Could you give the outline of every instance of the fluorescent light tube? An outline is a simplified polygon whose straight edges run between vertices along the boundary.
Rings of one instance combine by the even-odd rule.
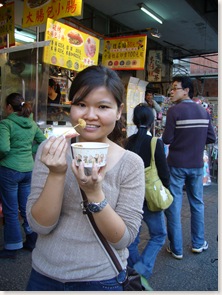
[[[138,4],[141,10],[151,17],[155,20],[161,24],[163,24],[163,21],[159,18],[161,17],[156,16],[156,14],[154,14],[154,13],[151,9],[147,7],[142,3],[143,4]]]
[[[30,37],[19,34],[15,32],[14,37],[15,35],[15,39],[20,41],[27,42],[34,42],[35,40],[35,39]]]

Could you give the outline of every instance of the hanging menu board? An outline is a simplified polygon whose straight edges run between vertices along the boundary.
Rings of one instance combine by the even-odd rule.
[[[50,45],[45,47],[44,50],[43,61],[46,63],[51,64],[55,66],[66,68],[70,70],[80,71],[89,66],[98,64],[99,46],[99,39],[82,32],[72,27],[63,24],[48,18],[45,35],[45,40],[51,40]]]
[[[0,8],[0,49],[1,49],[8,46],[7,45],[7,33],[9,38],[8,42],[9,44],[8,45],[11,46],[15,45],[14,30],[14,21],[15,23],[14,16],[14,2],[6,4],[4,6]]]
[[[71,16],[75,17],[76,16],[80,16],[82,13],[82,0],[69,0],[71,1],[63,0],[24,0],[23,19],[22,17],[23,23],[23,28],[33,26],[38,26],[46,23],[48,17],[55,20]]]
[[[145,92],[146,87],[148,83],[149,82],[144,81],[134,77],[130,77],[130,78],[127,89],[126,105],[127,111],[126,109],[127,117],[127,136],[129,136],[134,133],[136,127],[135,126],[133,123],[132,118],[133,120],[133,113],[135,106],[142,102],[144,102]]]
[[[142,70],[144,69],[146,54],[147,35],[136,35],[132,36],[124,36],[112,38],[104,38],[104,49],[102,59],[102,64],[114,70]]]

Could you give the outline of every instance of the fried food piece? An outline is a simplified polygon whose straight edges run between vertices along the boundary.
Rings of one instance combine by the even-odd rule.
[[[78,125],[83,128],[87,127],[86,126],[86,123],[84,119],[79,118],[78,121]],[[77,126],[76,124],[75,128]]]

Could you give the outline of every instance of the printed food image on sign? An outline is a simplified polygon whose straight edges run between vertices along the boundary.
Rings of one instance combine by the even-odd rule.
[[[51,57],[51,62],[52,64],[56,64],[57,62],[57,58],[54,56]]]
[[[72,68],[73,64],[74,63],[70,60],[69,59],[66,63],[67,68]]]
[[[73,45],[80,46],[81,46],[83,42],[83,38],[82,37],[78,32],[74,31],[70,31],[67,35],[69,43]]]
[[[84,48],[85,48],[85,52],[88,57],[94,57],[94,56],[96,52],[96,43],[94,38],[92,37],[88,37],[86,40]]]
[[[36,8],[42,6],[42,5],[47,3],[51,1],[49,0],[28,0],[27,3],[30,8]]]

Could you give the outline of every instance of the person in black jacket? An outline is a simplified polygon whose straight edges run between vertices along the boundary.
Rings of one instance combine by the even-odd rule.
[[[60,87],[58,83],[54,80],[51,78],[50,77],[48,84],[48,96],[47,105],[48,103],[47,110],[47,120],[58,121],[60,120],[60,115],[61,115],[63,111],[60,107],[51,105],[52,104],[60,104],[61,102],[61,96]]]
[[[159,211],[153,212],[148,209],[146,201],[144,199],[143,212],[144,210],[143,219],[149,229],[150,238],[141,255],[139,253],[138,249],[140,230],[134,242],[128,247],[129,253],[128,263],[130,267],[133,267],[140,275],[142,284],[146,290],[152,290],[148,282],[149,277],[151,276],[157,255],[161,249],[165,242],[166,236],[166,228],[164,216],[164,211]],[[138,129],[137,133],[130,136],[126,141],[125,148],[138,154],[144,160],[144,168],[150,166],[151,156],[151,144],[152,134],[151,134],[154,124],[154,117],[153,110],[145,103],[141,103],[134,108],[133,121]],[[155,153],[155,161],[159,177],[165,187],[169,187],[169,179],[170,177],[162,140],[158,138]]]

